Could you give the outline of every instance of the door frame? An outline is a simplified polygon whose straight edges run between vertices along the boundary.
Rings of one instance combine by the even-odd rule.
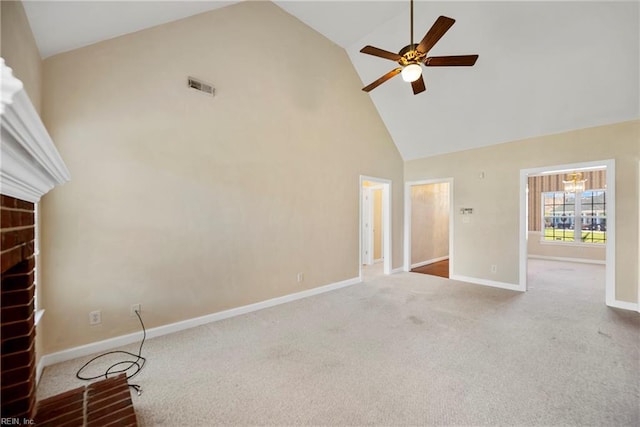
[[[527,291],[528,250],[527,246],[528,232],[527,227],[528,215],[528,198],[527,191],[529,175],[538,175],[549,172],[568,173],[577,169],[606,168],[607,202],[607,234],[605,254],[605,302],[608,306],[624,308],[624,302],[615,300],[615,264],[616,218],[616,186],[615,159],[555,165],[525,169],[520,169],[520,219],[519,260],[519,290]]]
[[[391,203],[392,197],[392,180],[381,178],[363,175],[360,175],[359,180],[359,245],[358,256],[359,276],[362,281],[362,271],[363,249],[362,240],[363,242],[363,207],[364,181],[374,182],[380,186],[382,190],[382,224],[383,228],[382,232],[383,258],[383,271],[385,275],[391,274],[392,256],[391,231],[392,221],[392,207]]]
[[[453,245],[454,239],[454,177],[430,179],[425,180],[409,181],[405,182],[405,210],[404,261],[403,270],[408,273],[411,269],[411,216],[412,210],[411,187],[416,186],[444,183],[448,183],[449,187],[449,277],[453,277],[454,253]]]

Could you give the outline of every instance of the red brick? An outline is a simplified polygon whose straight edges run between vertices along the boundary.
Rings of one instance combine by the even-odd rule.
[[[84,416],[82,406],[79,409],[62,412],[53,416],[48,413],[41,413],[37,409],[35,419],[35,424],[39,427],[80,427],[84,426]]]
[[[18,305],[22,305],[27,304],[34,298],[35,287],[32,283],[31,286],[22,289],[11,291],[2,291],[0,295],[2,299],[2,307],[8,307]]]
[[[3,195],[1,195],[0,200],[0,205],[3,207],[14,208],[18,207],[17,206],[18,199],[9,196]]]
[[[35,373],[35,366],[34,362],[29,364],[15,369],[7,370],[3,370],[1,377],[3,386],[8,386],[18,384],[29,380]]]
[[[27,335],[33,326],[34,313],[28,319],[21,321],[12,322],[8,323],[2,323],[0,336],[2,336],[3,340],[12,337]]]
[[[34,304],[31,300],[30,303],[25,305],[6,307],[2,306],[0,310],[0,318],[2,321],[2,323],[6,323],[18,321],[22,320],[31,316],[34,311]]]
[[[31,401],[30,397],[26,396],[12,401],[2,401],[1,409],[2,417],[17,417],[13,414],[26,414],[30,413],[31,409]]]
[[[1,270],[2,274],[19,263],[23,260],[23,250],[22,246],[17,246],[12,249],[5,252],[0,255],[1,259],[0,262]]]
[[[115,423],[121,419],[129,416],[133,411],[133,406],[127,406],[129,407],[124,407],[114,412],[110,412],[110,413],[102,417],[88,420],[87,425],[89,427],[95,426],[97,427],[101,427],[108,424]]]
[[[34,211],[34,203],[25,201],[24,200],[16,199],[16,208],[21,209]]]
[[[17,245],[17,237],[14,231],[2,231],[1,235],[0,236],[0,251],[4,251]]]
[[[2,271],[3,275],[3,279],[7,275],[16,275],[20,274],[29,273],[35,268],[35,258],[33,255],[28,258],[20,261],[19,263],[14,266],[10,267],[10,269],[6,271]]]
[[[14,369],[21,366],[25,366],[31,364],[35,364],[35,358],[34,343],[32,343],[31,347],[25,351],[9,354],[3,354],[1,358],[1,365],[4,370],[9,370]]]
[[[11,222],[12,216],[12,211],[7,209],[2,208],[1,210],[0,208],[0,227],[3,229],[8,228],[11,226],[12,220]]]
[[[34,385],[34,381],[32,379],[17,384],[4,387],[0,390],[0,401],[10,401],[25,396],[29,396],[31,392],[35,389]]]
[[[33,340],[35,336],[35,328],[33,328],[29,335],[25,335],[18,337],[8,339],[2,341],[1,346],[1,350],[3,354],[8,354],[17,352],[21,352],[30,348]],[[4,376],[5,372],[3,370],[2,375]]]
[[[17,274],[3,274],[1,280],[1,288],[2,292],[7,292],[25,289],[30,287],[33,284],[35,275],[33,271],[25,273]]]
[[[34,227],[24,228],[26,229],[18,230],[2,231],[1,236],[1,243],[0,250],[3,251],[30,241],[34,241],[35,231]]]
[[[58,425],[78,417],[82,418],[83,414],[84,398],[84,388],[82,387],[49,398],[37,403],[36,414],[36,420],[40,426],[40,422],[45,420],[50,422],[55,421]]]
[[[28,212],[20,212],[19,221],[19,225],[22,226],[30,225],[34,225],[34,220],[35,218],[33,210]]]

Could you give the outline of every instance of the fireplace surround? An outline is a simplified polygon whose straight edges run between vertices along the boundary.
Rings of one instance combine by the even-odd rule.
[[[70,179],[70,174],[24,89],[21,81],[13,76],[12,71],[0,57],[0,117],[1,139],[0,186],[1,242],[0,253],[1,275],[0,315],[1,363],[0,367],[1,401],[1,419],[22,420],[33,419],[36,397],[35,309],[34,305],[35,291],[34,277],[35,261],[34,247],[36,227],[34,209],[41,197],[56,186],[64,183]]]

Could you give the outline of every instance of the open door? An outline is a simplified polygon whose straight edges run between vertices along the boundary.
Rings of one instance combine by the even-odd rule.
[[[360,274],[362,278],[362,268],[382,264],[382,273],[391,275],[391,181],[379,178],[360,176],[360,251],[359,255],[360,263]]]

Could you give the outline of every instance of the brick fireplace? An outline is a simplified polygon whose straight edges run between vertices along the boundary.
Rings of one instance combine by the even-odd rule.
[[[1,312],[0,316],[1,328],[1,371],[0,375],[1,391],[1,418],[33,419],[35,404],[36,373],[34,307],[34,269],[35,265],[34,246],[35,231],[34,220],[34,203],[3,195],[0,198],[1,230],[1,287],[0,302]]]

